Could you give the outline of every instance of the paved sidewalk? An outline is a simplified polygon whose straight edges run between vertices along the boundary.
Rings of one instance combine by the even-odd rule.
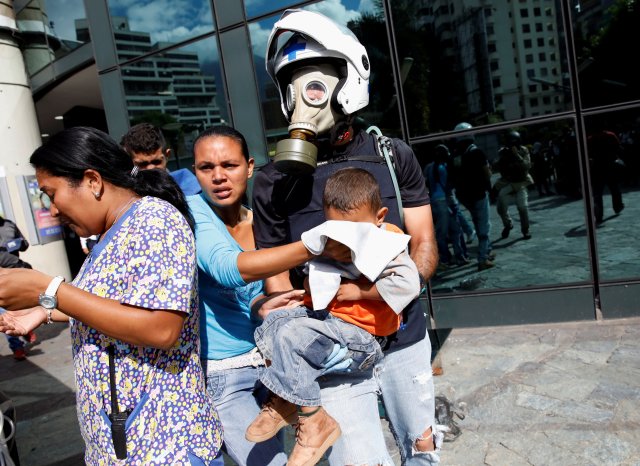
[[[75,382],[73,372],[70,334],[66,324],[57,323],[39,328],[36,332],[38,339],[37,344],[30,349],[26,361],[14,361],[7,344],[0,343],[0,389],[15,402],[18,421],[16,438],[22,466],[79,466],[84,465],[83,457],[84,443],[80,435],[75,406]],[[6,341],[4,335],[0,334],[0,340]]]
[[[441,351],[445,373],[436,379],[436,392],[458,402],[466,403],[468,411],[466,418],[458,422],[463,434],[452,443],[446,444],[442,456],[442,465],[489,465],[493,466],[550,465],[640,465],[640,331],[640,318],[605,321],[467,329],[457,329],[450,334]]]
[[[440,352],[445,374],[435,378],[437,395],[445,395],[456,403],[465,402],[468,411],[465,419],[458,421],[463,433],[456,441],[445,444],[441,464],[450,466],[587,465],[640,465],[640,318],[504,327],[455,329],[448,335]],[[0,344],[0,389],[10,395],[18,405],[18,444],[23,466],[82,466],[83,443],[80,437],[75,412],[74,386],[69,333],[63,324],[57,324],[38,329],[40,343],[32,349],[27,361],[17,362],[13,360],[6,344]]]

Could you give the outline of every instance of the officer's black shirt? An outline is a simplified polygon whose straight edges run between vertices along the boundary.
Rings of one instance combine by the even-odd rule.
[[[335,171],[348,167],[359,167],[371,172],[379,183],[383,202],[389,211],[385,221],[401,226],[395,192],[387,165],[378,152],[375,137],[360,130],[351,142],[338,148],[319,147],[318,166],[314,174],[302,177],[285,175],[278,171],[272,163],[267,164],[256,175],[253,188],[254,237],[258,248],[269,248],[298,241],[302,232],[309,230],[325,221],[322,204],[322,195],[327,178]],[[419,207],[430,203],[421,168],[411,148],[400,139],[393,139],[393,150],[396,176],[399,184],[403,207]],[[422,340],[426,332],[426,313],[416,299],[404,313],[405,320],[395,339],[390,348],[403,346]],[[291,273],[292,284],[299,289],[302,285],[301,267]]]

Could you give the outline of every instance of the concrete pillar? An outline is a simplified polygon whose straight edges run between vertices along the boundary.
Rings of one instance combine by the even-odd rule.
[[[36,239],[28,234],[27,220],[31,214],[30,206],[22,201],[20,193],[23,188],[22,176],[34,174],[34,170],[29,163],[29,157],[34,150],[42,144],[36,116],[35,108],[22,54],[19,47],[18,34],[13,7],[13,0],[4,0],[0,5],[0,175],[6,177],[11,207],[18,227],[29,239],[32,244],[28,250],[21,254],[21,258],[31,264],[34,268],[51,275],[62,275],[71,280],[70,271],[63,241],[56,241],[43,245],[34,244]]]

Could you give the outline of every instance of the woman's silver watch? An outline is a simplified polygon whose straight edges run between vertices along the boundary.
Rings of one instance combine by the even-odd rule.
[[[57,306],[57,299],[56,295],[59,287],[66,279],[62,276],[57,276],[52,279],[44,293],[40,293],[38,301],[39,305],[45,309],[47,315],[47,319],[46,324],[52,324],[52,312]]]

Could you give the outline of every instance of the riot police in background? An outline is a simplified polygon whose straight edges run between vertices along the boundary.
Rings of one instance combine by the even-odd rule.
[[[497,210],[503,222],[502,238],[506,239],[513,228],[513,222],[508,211],[509,204],[514,198],[519,213],[521,230],[523,239],[531,239],[529,219],[528,198],[528,187],[533,184],[533,179],[529,172],[531,168],[531,160],[529,150],[521,142],[521,137],[518,131],[511,131],[507,137],[507,144],[499,149],[498,156],[495,166],[501,177],[495,184],[493,188],[497,195]]]
[[[491,226],[489,216],[489,192],[491,188],[491,179],[492,171],[486,154],[476,145],[474,136],[468,132],[455,139],[456,143],[454,158],[454,184],[457,198],[470,213],[478,239],[477,266],[479,271],[485,270],[494,267],[494,256],[491,250],[490,233]],[[459,131],[472,129],[472,125],[465,122],[457,124],[454,130]]]
[[[606,128],[604,122],[596,121],[593,132],[588,137],[587,143],[590,166],[591,179],[593,190],[594,211],[596,223],[601,223],[604,219],[604,211],[603,198],[604,188],[607,187],[611,196],[612,209],[616,215],[620,214],[624,208],[622,193],[620,186],[621,178],[621,173],[624,169],[625,165],[621,157],[622,153],[622,147],[616,134]]]

